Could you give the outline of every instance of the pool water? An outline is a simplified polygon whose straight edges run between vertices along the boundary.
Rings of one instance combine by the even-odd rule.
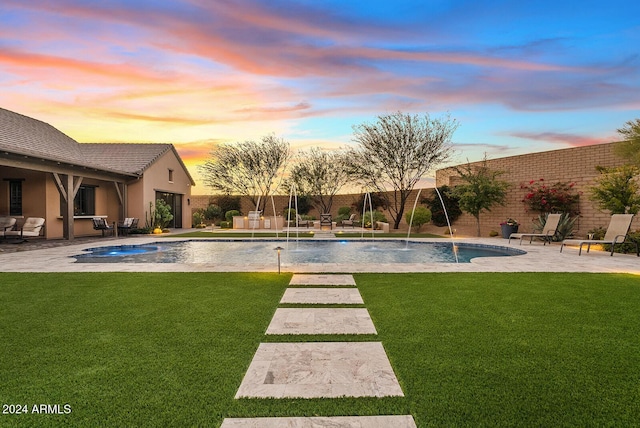
[[[333,263],[355,265],[374,264],[415,263],[456,263],[456,256],[452,242],[420,242],[391,240],[306,240],[285,242],[280,240],[187,240],[175,242],[159,242],[137,246],[113,246],[87,249],[87,253],[73,256],[80,263],[157,263],[214,264],[230,266],[262,266],[273,263],[277,254],[276,247],[281,247],[281,262],[283,266],[301,264]],[[455,244],[458,262],[465,263],[476,257],[499,257],[526,254],[521,250],[505,247],[463,243]]]

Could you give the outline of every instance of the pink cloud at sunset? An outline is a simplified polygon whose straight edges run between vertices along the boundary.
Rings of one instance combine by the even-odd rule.
[[[318,146],[331,150],[351,143],[351,126],[397,110],[439,116],[448,113],[463,124],[453,137],[462,158],[478,158],[485,151],[498,156],[521,153],[525,140],[530,151],[606,142],[616,138],[615,130],[628,120],[639,116],[640,67],[638,26],[634,19],[640,7],[616,0],[607,4],[583,9],[578,2],[486,5],[468,1],[440,2],[308,2],[240,0],[235,2],[190,0],[151,3],[136,0],[103,2],[73,0],[43,1],[4,0],[0,6],[0,106],[46,121],[81,142],[173,142],[193,174],[214,144],[257,139],[272,132],[290,141],[294,149]]]

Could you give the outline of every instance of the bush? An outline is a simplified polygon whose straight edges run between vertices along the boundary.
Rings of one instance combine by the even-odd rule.
[[[447,217],[438,196],[434,190],[432,196],[423,198],[420,202],[426,205],[428,209],[432,212],[432,222],[434,225],[439,227],[448,226],[447,221]],[[442,197],[450,222],[452,223],[459,218],[462,212],[459,206],[458,199],[454,196],[451,195],[451,189],[447,186],[440,186],[438,189]]]
[[[241,214],[241,212],[237,210],[230,210],[225,213],[225,217],[227,221],[228,222],[233,223],[233,217],[236,216],[240,216]]]
[[[408,225],[416,226],[416,233],[420,230],[421,226],[430,222],[432,217],[432,214],[430,210],[426,208],[421,206],[417,206],[414,211],[405,214],[405,219]],[[411,217],[413,213],[413,218]]]
[[[525,195],[522,201],[525,204],[527,211],[542,213],[567,213],[574,217],[579,214],[578,207],[580,193],[574,190],[575,183],[569,183],[559,182],[547,185],[542,177],[538,180],[531,180],[528,184],[519,186],[525,191]]]
[[[344,220],[349,219],[351,214],[351,207],[343,206],[338,209],[338,214],[335,220],[338,222],[340,222]]]
[[[294,208],[286,208],[283,212],[284,221],[289,221],[287,220],[295,221],[297,212],[296,211]]]
[[[222,210],[219,206],[214,204],[210,204],[203,212],[204,219],[211,221],[222,218]]]
[[[596,185],[591,188],[591,200],[597,202],[599,207],[604,210],[608,210],[613,214],[637,214],[640,209],[640,195],[638,195],[640,188],[636,180],[639,170],[633,166],[625,166],[616,168],[597,168],[601,175],[597,180]]]
[[[193,213],[192,218],[192,226],[197,228],[203,226],[204,216],[203,211],[205,210],[199,209]]]
[[[490,230],[489,236],[491,237],[495,237],[499,235],[499,232],[498,232],[494,230],[492,230],[491,232]]]
[[[222,218],[223,214],[222,213],[226,214],[226,212],[233,210],[241,211],[241,197],[237,196],[222,195],[215,198],[215,199],[211,198],[210,204],[214,204],[220,207],[221,213],[220,217]]]
[[[362,221],[363,227],[367,228],[371,228],[372,226],[371,216],[371,212],[366,212],[363,217]],[[388,221],[384,215],[379,211],[373,211],[373,221],[376,222],[388,222]]]
[[[233,224],[233,222],[231,221],[223,221],[221,222],[220,223],[220,227],[223,229],[228,229],[232,228]]]

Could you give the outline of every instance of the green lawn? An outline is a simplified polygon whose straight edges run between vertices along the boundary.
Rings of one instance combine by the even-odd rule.
[[[640,426],[640,278],[629,275],[585,274],[360,274],[355,277],[379,335],[365,338],[382,341],[407,397],[297,400],[237,400],[233,398],[260,341],[274,341],[263,334],[289,281],[290,275],[207,273],[105,273],[17,274],[1,273],[0,278],[0,403],[10,404],[70,404],[71,415],[0,415],[0,426],[218,426],[225,416],[264,416],[412,414],[419,426]],[[339,337],[314,337],[319,340],[335,340]]]

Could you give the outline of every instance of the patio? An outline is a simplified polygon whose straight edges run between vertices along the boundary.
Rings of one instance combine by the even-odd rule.
[[[321,272],[347,273],[416,272],[580,272],[603,273],[640,273],[640,260],[634,255],[616,254],[612,257],[606,252],[593,250],[589,253],[578,256],[578,249],[568,248],[561,253],[559,243],[545,246],[540,243],[518,245],[515,241],[510,246],[506,240],[499,238],[456,238],[455,242],[465,242],[517,248],[527,251],[527,254],[509,257],[486,257],[474,259],[471,263],[393,264],[374,264],[363,266],[353,266],[335,263],[319,264],[301,264],[294,266],[288,266],[282,271],[298,273]],[[98,246],[147,244],[159,241],[166,242],[186,239],[180,238],[135,235],[130,237],[110,238],[93,237],[87,238],[78,238],[72,242],[61,240],[34,240],[21,244],[0,243],[0,271],[5,272],[167,272],[199,272],[256,271],[255,268],[216,266],[203,264],[155,263],[157,264],[134,263],[111,263],[107,264],[77,263],[71,256],[82,253],[84,249]],[[277,272],[277,261],[274,253],[274,263],[257,270],[264,272]],[[313,239],[335,239],[332,234],[318,235]],[[415,241],[431,241],[431,239],[419,238]],[[181,230],[182,234],[189,230]],[[255,239],[260,239],[257,233]]]

